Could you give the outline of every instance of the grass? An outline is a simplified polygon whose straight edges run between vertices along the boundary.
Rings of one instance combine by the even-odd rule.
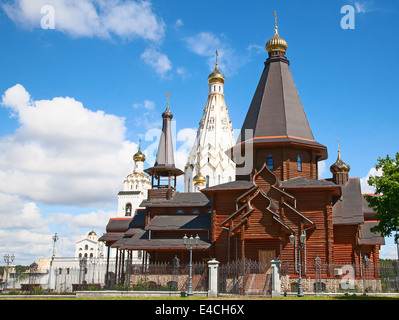
[[[283,296],[274,298],[261,296],[225,296],[216,298],[200,297],[110,297],[76,298],[75,296],[67,297],[47,296],[49,297],[41,296],[29,296],[29,297],[16,295],[11,298],[5,298],[0,296],[0,300],[71,300],[75,301],[80,300],[137,300],[145,300],[158,301],[166,300],[195,301],[199,300],[206,301],[216,300],[223,301],[223,300],[228,301],[237,300],[246,301],[270,300],[277,301],[290,301],[294,300],[301,301],[326,301],[361,300],[365,301],[390,300],[399,301],[399,295],[393,296],[384,296],[362,295],[349,295],[325,296],[305,295],[304,297],[290,296],[285,297]]]

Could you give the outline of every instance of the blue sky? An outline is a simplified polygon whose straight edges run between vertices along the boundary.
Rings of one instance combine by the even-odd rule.
[[[397,86],[399,40],[396,33],[399,29],[397,1],[226,1],[159,1],[83,0],[77,1],[55,0],[2,0],[0,10],[0,38],[2,45],[0,52],[0,93],[2,97],[0,109],[0,226],[1,252],[16,254],[16,263],[26,264],[51,255],[52,235],[57,231],[60,237],[56,253],[65,256],[72,255],[76,240],[92,229],[101,235],[109,218],[116,215],[117,195],[127,174],[132,171],[132,158],[140,138],[148,160],[145,167],[153,165],[162,113],[166,106],[166,92],[170,92],[170,107],[174,115],[177,165],[183,166],[207,98],[208,88],[207,77],[214,67],[215,50],[219,50],[219,67],[226,77],[225,98],[234,129],[240,129],[260,77],[267,54],[264,46],[274,32],[274,10],[277,10],[279,33],[288,43],[287,56],[291,63],[290,67],[315,139],[328,148],[329,158],[320,165],[321,178],[330,177],[329,167],[336,159],[338,138],[343,159],[351,166],[350,177],[361,177],[365,192],[370,192],[365,183],[378,158],[398,152],[397,128],[399,93]],[[349,4],[355,9],[355,29],[343,29],[341,8]],[[54,29],[43,29],[41,24],[48,11],[40,12],[45,4],[54,7]],[[387,244],[381,252],[382,257],[396,257],[396,249],[388,238]]]

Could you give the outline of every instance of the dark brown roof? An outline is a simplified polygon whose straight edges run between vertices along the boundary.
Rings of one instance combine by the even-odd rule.
[[[206,215],[200,214],[202,215],[158,215],[153,218],[150,223],[146,226],[145,230],[210,230],[210,215]]]
[[[356,178],[353,178],[348,180],[346,184],[342,186],[342,194],[340,198],[336,199],[336,201],[333,205],[333,224],[356,224],[363,223],[364,221],[362,202],[362,197],[360,183],[360,179]]]
[[[361,224],[360,228],[360,232],[358,242],[358,244],[367,245],[384,245],[385,241],[383,237],[382,237],[380,233],[375,233],[371,232],[371,228],[379,224],[375,221],[366,221],[365,223]]]
[[[287,180],[281,182],[281,187],[334,187],[339,188],[336,184],[331,181],[325,180],[321,180],[311,179],[303,177],[297,177]]]
[[[253,182],[252,181],[242,180],[238,180],[234,181],[221,184],[206,188],[202,189],[201,188],[201,192],[205,192],[209,191],[218,190],[239,189],[248,189],[254,186]]]
[[[121,239],[124,235],[124,233],[104,233],[99,239],[99,241],[116,241]]]
[[[289,62],[284,56],[272,56],[266,60],[264,69],[243,124],[241,130],[235,149],[243,142],[249,138],[245,136],[245,130],[252,130],[253,134],[253,143],[292,143],[299,144],[318,149],[321,156],[320,161],[327,158],[327,148],[315,141],[289,67]]]
[[[140,234],[137,234],[130,238],[125,238],[120,240],[113,245],[113,247],[119,246],[121,249],[144,250],[162,250],[166,249],[183,250],[187,250],[183,243],[183,238],[169,239],[159,239],[149,238],[149,231],[145,232]],[[211,247],[211,243],[209,241],[200,239],[197,249],[207,249]]]
[[[199,207],[210,206],[210,201],[208,197],[204,194],[196,192],[190,193],[185,193],[175,192],[172,198],[168,200],[166,199],[155,199],[143,200],[140,206],[145,207]]]

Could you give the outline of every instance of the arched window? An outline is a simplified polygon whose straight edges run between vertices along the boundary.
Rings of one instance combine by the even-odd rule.
[[[178,210],[177,213],[180,214],[184,214],[184,211],[182,210]]]
[[[302,171],[302,157],[301,155],[297,155],[297,167],[298,171]]]
[[[88,245],[85,245],[85,250],[88,250]]]
[[[209,186],[209,175],[207,175],[206,178],[206,188],[210,187]],[[209,160],[208,159],[208,161],[209,161]]]
[[[274,155],[270,154],[267,157],[267,167],[271,170],[275,169],[274,168],[274,165],[273,156]]]
[[[228,180],[229,183],[230,181],[231,183],[232,179],[229,175]]]
[[[131,216],[132,210],[132,205],[129,203],[127,203],[125,209],[125,216]]]
[[[221,182],[221,177],[222,176],[218,175],[218,184],[222,183]]]

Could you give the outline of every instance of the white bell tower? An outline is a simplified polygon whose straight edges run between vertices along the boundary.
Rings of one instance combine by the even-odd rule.
[[[224,97],[224,88],[225,78],[218,68],[218,53],[216,50],[216,65],[214,71],[208,76],[209,90],[208,97],[200,123],[194,145],[190,151],[185,169],[184,183],[185,182],[184,192],[197,192],[202,188],[229,182],[235,180],[235,163],[224,153],[229,149],[235,145],[235,141],[231,121],[230,121]]]
[[[118,217],[133,217],[136,211],[139,207],[142,201],[147,198],[148,189],[151,189],[151,185],[149,177],[144,173],[143,168],[145,159],[145,155],[141,152],[141,140],[140,142],[139,149],[137,153],[133,156],[134,164],[134,169],[132,173],[128,175],[123,183],[124,187],[124,190],[118,193]]]

